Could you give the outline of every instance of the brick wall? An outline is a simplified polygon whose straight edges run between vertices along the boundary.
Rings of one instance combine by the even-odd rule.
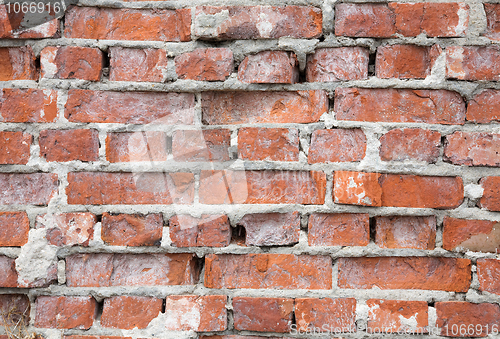
[[[81,1],[62,18],[21,32],[7,18],[7,6],[0,5],[0,313],[24,313],[24,317],[3,320],[0,338],[22,318],[30,331],[48,339],[160,338],[249,339],[272,338],[379,338],[406,331],[431,339],[446,336],[482,336],[500,331],[500,97],[500,4],[476,2],[338,2],[327,0],[217,2],[216,7],[209,1],[95,1]]]

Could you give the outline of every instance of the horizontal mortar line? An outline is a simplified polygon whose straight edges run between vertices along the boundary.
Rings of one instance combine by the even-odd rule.
[[[243,2],[236,0],[215,1],[211,0],[197,0],[191,1],[187,5],[185,1],[150,1],[142,3],[136,3],[118,2],[110,0],[81,0],[78,5],[86,6],[99,7],[122,8],[140,8],[169,9],[190,8],[194,8],[194,6],[201,6],[205,5],[216,6],[241,6]],[[264,1],[254,0],[245,0],[244,6],[268,5],[275,6],[290,6],[294,5],[319,7],[325,2],[321,0],[295,0],[291,1],[269,0]]]

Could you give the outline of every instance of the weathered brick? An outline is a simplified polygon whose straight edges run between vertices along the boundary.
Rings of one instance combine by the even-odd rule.
[[[209,130],[178,130],[173,133],[172,142],[172,152],[175,161],[226,161],[230,160],[229,155],[229,150],[231,139],[231,131],[226,129],[211,129]]]
[[[500,260],[496,259],[477,259],[477,272],[479,283],[479,290],[484,291],[495,294],[500,295]]]
[[[443,248],[447,250],[490,252],[499,252],[500,246],[500,223],[492,221],[482,220],[469,220],[453,218],[445,216],[443,222]]]
[[[123,93],[125,92],[97,91],[75,89],[68,90],[68,98],[65,108],[65,117],[71,122],[98,123],[153,124],[158,125],[193,124],[194,116],[194,95],[186,93],[136,92]]]
[[[59,214],[46,214],[37,216],[36,221],[36,228],[46,228],[46,237],[49,243],[49,244],[57,246],[72,246],[76,245],[83,246],[88,246],[89,241],[93,239],[94,230],[94,226],[97,221],[96,217],[91,213],[63,213]]]
[[[326,256],[319,256],[303,255],[299,256],[288,254],[252,254],[240,255],[224,254],[218,255],[210,254],[205,257],[205,286],[209,288],[229,288],[278,289],[330,289],[332,282],[331,271],[332,273],[331,258]]]
[[[43,49],[40,53],[41,76],[45,78],[56,79],[80,79],[92,81],[99,81],[101,77],[104,60],[103,54],[100,49],[96,48],[69,46],[58,47],[48,46]]]
[[[29,204],[34,205],[47,205],[52,198],[58,193],[58,178],[57,174],[47,173],[33,173],[29,174],[13,173],[0,173],[0,190],[2,194],[0,197],[0,204],[5,205],[12,205],[16,204],[25,205]]]
[[[0,48],[0,81],[19,80],[37,80],[38,76],[38,72],[35,63],[35,56],[30,45],[26,46],[9,48]]]
[[[57,91],[53,90],[25,89],[15,89],[5,88],[0,91],[0,122],[17,122],[19,123],[52,122],[56,119],[58,111],[57,108]]]
[[[18,275],[16,269],[15,263],[15,259],[2,255],[0,255],[0,270],[2,273],[0,276],[0,287],[4,288],[8,288],[17,287]]]
[[[471,278],[471,261],[467,259],[453,258],[425,257],[363,257],[359,258],[339,258],[339,273],[338,284],[340,288],[370,289],[376,286],[381,289],[411,289],[465,292],[469,289]]]
[[[500,326],[500,306],[497,304],[482,303],[478,304],[459,301],[450,301],[448,302],[437,302],[435,305],[437,316],[436,326],[441,329],[441,335],[455,337],[484,337],[495,331],[491,330]]]
[[[201,95],[203,122],[207,124],[212,125],[229,124],[252,123],[306,123],[317,122],[323,113],[327,112],[328,108],[328,103],[326,92],[320,90],[312,91],[282,92],[203,92]]]
[[[430,74],[434,63],[441,52],[441,48],[437,45],[430,47],[426,47],[411,45],[388,45],[378,47],[376,56],[375,71],[377,78],[419,79],[425,78]]]
[[[223,247],[228,246],[231,240],[231,228],[227,215],[204,215],[200,218],[192,217],[188,215],[176,215],[169,220],[169,225],[170,237],[174,246],[179,247],[199,247],[203,246],[218,247]]]
[[[384,300],[380,299],[367,299],[368,313],[367,333],[400,333],[423,334],[428,333],[428,306],[427,302],[423,301]]]
[[[275,332],[285,333],[289,332],[292,321],[294,305],[294,300],[287,298],[260,298],[238,297],[233,297],[233,306],[234,326],[236,330],[246,331]]]
[[[89,296],[62,296],[58,297],[54,296],[41,296],[36,299],[35,305],[36,313],[34,327],[46,328],[69,329],[88,329],[92,326],[93,322],[97,315],[97,303],[93,297]]]
[[[194,34],[203,39],[221,39],[225,40],[238,39],[276,39],[281,37],[308,38],[316,38],[320,36],[322,32],[322,13],[320,9],[314,7],[304,6],[286,6],[282,7],[272,6],[201,6],[196,8],[194,23]]]
[[[441,133],[434,131],[414,128],[416,129],[394,129],[389,131],[380,138],[380,156],[383,161],[402,161],[409,160],[424,161],[428,163],[435,163],[438,159],[440,155],[441,137]]]
[[[114,336],[96,336],[78,335],[73,335],[69,336],[64,336],[63,339],[132,339],[132,337]]]
[[[195,256],[187,253],[179,254],[112,254],[100,253],[98,254],[78,254],[72,255],[66,258],[66,275],[68,287],[96,287],[119,286],[155,286],[178,285],[192,285],[197,282],[199,273]]]
[[[99,157],[99,134],[97,130],[93,129],[77,129],[73,130],[45,130],[41,131],[39,136],[40,154],[49,162],[63,162],[77,160],[86,162],[97,161]]]
[[[106,139],[106,159],[112,163],[121,162],[166,161],[168,156],[167,143],[167,137],[166,133],[157,131],[141,131],[139,132],[130,132],[108,133]]]
[[[427,250],[431,250],[435,248],[436,236],[436,217],[434,216],[383,216],[379,216],[375,218],[375,234],[376,232],[375,243],[382,248],[410,248]]]
[[[104,301],[103,311],[101,317],[101,326],[105,327],[122,329],[123,330],[130,330],[136,327],[140,329],[146,328],[150,322],[162,312],[163,299],[153,298],[154,297],[131,296],[114,296],[116,297],[106,298]]]
[[[451,46],[446,48],[446,77],[461,80],[485,80],[496,81],[500,80],[500,49],[496,46],[476,47],[478,46]]]
[[[26,212],[0,212],[0,247],[17,247],[22,246],[27,243],[28,239],[28,235],[30,228],[30,223]]]
[[[336,334],[343,332],[351,333],[356,331],[356,300],[353,298],[342,298],[336,299],[326,298],[322,299],[310,298],[299,298],[295,300],[295,315],[298,331],[314,331],[334,333]]]
[[[364,158],[366,151],[366,137],[364,133],[361,129],[330,129],[326,130],[317,130],[312,133],[311,138],[311,143],[309,148],[308,161],[310,163],[331,162],[349,162],[360,161]]]
[[[127,81],[150,82],[164,82],[167,78],[167,62],[168,60],[166,51],[162,49],[143,49],[133,48],[111,47],[109,50],[110,57],[109,78],[112,81]]]
[[[496,177],[485,177],[480,180],[480,184],[484,190],[483,195],[479,202],[479,206],[488,210],[493,211],[500,211],[500,176]]]
[[[479,123],[488,123],[494,121],[500,121],[500,91],[491,89],[485,89],[475,96],[468,102],[467,111],[466,117],[468,121]]]
[[[223,331],[227,329],[227,314],[226,307],[227,297],[220,295],[198,296],[191,295],[183,296],[171,296],[166,297],[165,316],[165,329],[170,330],[187,331],[189,330],[201,332],[216,331]]]
[[[308,242],[310,246],[367,246],[370,240],[370,235],[369,214],[358,214],[342,213],[338,214],[322,213],[314,213],[309,216],[308,233]]]
[[[338,171],[334,173],[334,202],[341,204],[348,204],[374,206],[381,206],[427,208],[435,208],[442,209],[458,207],[462,203],[464,196],[463,180],[459,177],[446,177],[369,173],[342,171]]]
[[[336,88],[335,93],[335,105],[334,109],[338,120],[377,122],[399,122],[445,124],[463,124],[465,119],[465,103],[458,93],[445,90],[422,90],[400,89],[372,89],[350,88]]]
[[[326,186],[326,177],[325,173],[318,171],[225,171],[201,171],[199,195],[201,203],[208,204],[324,204]]]
[[[288,129],[284,128],[265,128],[245,127],[238,130],[238,157],[242,159],[257,161],[299,161],[299,133],[297,129],[293,128]]]
[[[249,214],[246,215],[237,223],[245,228],[245,244],[249,246],[271,246],[290,245],[299,242],[300,224],[300,215],[296,210],[295,212],[283,213],[271,213]]]
[[[486,15],[487,25],[486,29],[483,34],[485,36],[493,40],[500,40],[500,4],[490,3],[485,3],[483,4]]]
[[[179,79],[185,79],[203,81],[223,81],[232,74],[234,67],[233,52],[227,48],[208,48],[204,49],[197,49],[191,52],[185,53],[174,58],[176,73]]]
[[[0,164],[25,164],[29,161],[30,153],[30,148],[32,141],[32,136],[29,134],[20,131],[18,132],[2,131],[4,132],[0,132]]]
[[[9,20],[8,9],[6,5],[0,5],[0,39],[35,39],[57,37],[59,36],[59,20],[55,19],[49,21],[43,24],[30,28],[26,28],[25,24],[25,20],[28,19],[22,12],[22,7],[20,12],[10,16],[13,20]],[[11,11],[13,12],[14,8],[12,6]]]
[[[114,215],[107,213],[103,213],[101,224],[101,238],[106,244],[114,246],[150,246],[159,245],[162,237],[163,223],[163,219],[161,214],[149,214],[145,215],[133,214],[122,214]]]
[[[292,339],[294,338],[286,337],[272,337],[264,336],[266,337],[260,336],[256,336],[236,335],[216,335],[212,336],[201,336],[200,339]]]
[[[106,204],[171,204],[176,203],[181,204],[192,203],[194,198],[194,175],[190,173],[120,173],[94,172],[69,172],[68,177],[69,186],[66,189],[69,204],[95,205]]]
[[[75,7],[70,8],[66,13],[65,24],[65,37],[74,38],[108,40],[162,41],[189,41],[191,28],[191,13],[190,9],[169,10],[157,9],[152,10],[148,9],[121,9],[90,7]]]
[[[298,82],[299,78],[299,74],[298,61],[296,56],[293,52],[279,51],[265,51],[246,56],[240,64],[238,70],[238,79],[243,82],[250,83],[285,83],[292,84]]]
[[[12,331],[12,327],[18,326],[22,323],[26,325],[30,323],[30,312],[31,308],[29,299],[28,295],[22,294],[0,294],[0,313],[2,316],[2,326],[10,326]]]
[[[314,53],[307,56],[306,75],[306,81],[311,82],[327,82],[336,81],[359,80],[367,79],[368,77],[369,49],[358,47],[339,47],[337,48],[318,48]]]
[[[489,166],[500,167],[500,134],[473,132],[465,132],[457,131],[452,134],[446,136],[445,147],[443,156],[443,160],[457,165],[478,166]]]

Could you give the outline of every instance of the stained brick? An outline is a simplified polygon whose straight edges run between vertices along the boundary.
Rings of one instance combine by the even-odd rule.
[[[306,79],[309,82],[327,82],[336,81],[359,80],[368,79],[368,73],[369,53],[368,49],[357,47],[340,47],[336,48],[319,48],[312,54],[307,56]]]
[[[310,246],[367,246],[370,240],[370,235],[369,214],[354,214],[342,213],[336,214],[318,213],[314,213],[309,216],[308,233],[308,242]]]
[[[200,218],[192,217],[188,215],[178,215],[171,218],[169,222],[170,237],[174,246],[181,247],[198,247],[202,246],[219,247],[224,247],[229,245],[231,238],[231,228],[227,215],[204,215]]]

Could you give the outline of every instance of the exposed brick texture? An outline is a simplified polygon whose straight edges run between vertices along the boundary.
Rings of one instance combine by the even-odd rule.
[[[35,308],[36,308],[35,327],[48,328],[71,329],[87,329],[91,327],[97,315],[97,304],[94,298],[89,296],[73,297],[59,297],[41,296],[36,299]]]
[[[248,83],[287,83],[292,84],[298,82],[299,76],[298,61],[295,54],[282,51],[266,51],[247,56],[238,67],[238,80]]]
[[[430,250],[434,249],[436,240],[436,217],[395,216],[389,217],[375,217],[375,242],[379,247],[386,248],[413,248],[417,249]]]
[[[380,156],[383,161],[403,161],[407,160],[424,161],[430,163],[435,163],[438,159],[440,155],[441,138],[441,134],[438,132],[430,130],[416,129],[394,129],[384,134],[380,139]]]
[[[52,162],[56,161],[61,162],[76,160],[85,161],[94,161],[98,160],[99,152],[99,143],[97,130],[91,129],[83,129],[81,130],[45,130],[40,132],[39,141],[41,154],[47,161]]]
[[[35,64],[35,56],[30,45],[17,48],[0,48],[0,81],[19,80],[37,80],[38,71]]]
[[[4,132],[0,132],[0,164],[25,164],[29,161],[30,153],[30,147],[32,143],[32,135],[22,132],[14,132],[6,131]]]
[[[385,333],[406,333],[423,334],[428,332],[428,304],[424,301],[385,300],[379,299],[371,299],[367,300],[368,312],[368,329],[374,333],[380,332]],[[412,319],[412,323],[406,321]]]
[[[179,247],[198,247],[202,246],[219,247],[223,247],[228,246],[231,240],[231,228],[229,222],[228,217],[224,215],[204,215],[200,218],[192,217],[188,215],[176,215],[169,220],[169,227],[170,237],[174,246]]]
[[[109,245],[124,246],[153,246],[159,244],[162,237],[163,219],[161,214],[150,214],[146,215],[128,214],[122,214],[114,215],[107,213],[102,214],[101,229],[101,236],[103,241]]]
[[[109,79],[112,81],[127,81],[150,82],[164,82],[167,77],[167,64],[168,60],[166,51],[161,49],[137,49],[117,47],[113,47],[109,49],[110,59],[110,66]]]
[[[80,79],[92,81],[99,81],[101,77],[104,60],[102,52],[97,48],[78,47],[74,46],[56,47],[50,46],[43,49],[40,54],[41,76],[45,78],[62,79]]]
[[[255,161],[263,160],[278,161],[299,161],[299,133],[297,129],[273,128],[261,128],[247,127],[239,129],[238,134],[238,154],[240,158]]]
[[[308,55],[306,71],[306,79],[310,82],[324,82],[350,80],[358,80],[367,79],[368,73],[369,52],[367,49],[358,47],[341,47],[337,48],[320,48],[316,50],[314,54]]]
[[[367,246],[370,240],[370,233],[369,218],[368,214],[313,214],[309,216],[308,233],[308,237],[309,245],[314,246]]]
[[[224,81],[232,72],[234,67],[233,62],[233,54],[231,50],[226,48],[208,48],[206,49],[197,49],[192,52],[185,53],[176,57],[175,60],[176,73],[179,79],[185,79],[203,81]]]

